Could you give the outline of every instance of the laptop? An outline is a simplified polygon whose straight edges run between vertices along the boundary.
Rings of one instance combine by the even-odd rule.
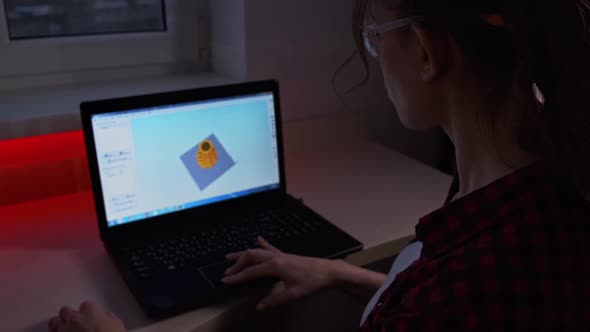
[[[284,252],[300,255],[328,258],[340,258],[362,249],[361,243],[332,224],[304,204],[302,200],[288,194],[285,178],[278,83],[274,80],[81,103],[81,113],[101,239],[132,293],[149,316],[158,319],[190,310],[235,292],[238,288],[225,286],[220,280],[231,263],[225,259],[226,254],[256,247],[256,239],[259,235]]]

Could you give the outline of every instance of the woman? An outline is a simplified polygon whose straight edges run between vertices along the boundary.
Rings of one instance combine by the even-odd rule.
[[[233,285],[261,278],[273,277],[281,279],[284,285],[260,301],[258,309],[265,310],[303,297],[327,287],[340,287],[369,302],[361,323],[363,331],[491,331],[519,329],[525,331],[590,330],[590,236],[588,196],[590,189],[589,161],[590,137],[586,92],[590,86],[590,61],[589,30],[586,24],[590,14],[590,3],[585,0],[357,0],[354,26],[356,39],[366,66],[368,53],[379,59],[389,95],[405,125],[413,130],[442,126],[455,145],[458,173],[446,202],[442,208],[421,219],[416,228],[416,241],[409,245],[396,260],[389,276],[354,267],[343,262],[296,256],[281,252],[260,238],[260,248],[228,255],[236,264],[228,270],[223,282]],[[122,323],[94,304],[84,303],[80,312],[65,308],[50,323],[51,331],[124,331]]]

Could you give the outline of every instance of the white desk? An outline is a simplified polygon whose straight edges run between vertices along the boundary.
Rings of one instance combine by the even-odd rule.
[[[91,193],[80,193],[0,208],[0,331],[46,331],[46,321],[64,304],[75,306],[87,299],[91,299],[109,308],[120,316],[131,330],[144,332],[161,331],[205,331],[218,330],[229,320],[235,321],[251,312],[256,294],[243,294],[229,300],[160,322],[152,322],[144,316],[104,251],[99,240]],[[304,152],[289,152],[286,157],[288,189],[294,196],[303,197],[306,204],[362,242],[367,249],[350,257],[348,261],[361,265],[393,255],[412,238],[418,218],[440,206],[450,183],[450,177],[379,145],[365,141],[344,146],[309,149]]]

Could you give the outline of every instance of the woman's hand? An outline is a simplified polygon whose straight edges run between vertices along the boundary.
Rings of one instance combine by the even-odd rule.
[[[258,243],[261,249],[253,249],[238,253],[234,253],[227,256],[228,259],[237,263],[226,271],[226,277],[221,281],[229,285],[234,285],[265,278],[276,278],[282,281],[268,296],[261,300],[257,306],[257,310],[265,310],[292,301],[300,299],[321,289],[332,285],[334,281],[332,273],[334,261],[286,254],[271,245],[259,236]]]
[[[92,302],[85,302],[80,305],[79,312],[67,307],[63,307],[60,311],[58,316],[53,318],[49,322],[49,332],[125,332],[126,329],[122,321],[116,317],[113,313],[107,311],[98,305]]]

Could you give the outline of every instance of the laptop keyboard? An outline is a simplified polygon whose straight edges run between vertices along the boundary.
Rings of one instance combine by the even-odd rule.
[[[277,209],[247,218],[239,222],[221,227],[208,229],[197,234],[187,234],[144,245],[140,247],[126,249],[125,253],[130,265],[139,277],[143,279],[150,278],[154,273],[177,270],[192,267],[199,267],[223,260],[226,254],[257,247],[256,238],[261,236],[274,245],[280,246],[283,241],[316,231],[320,226],[322,222],[304,211],[298,210]]]

